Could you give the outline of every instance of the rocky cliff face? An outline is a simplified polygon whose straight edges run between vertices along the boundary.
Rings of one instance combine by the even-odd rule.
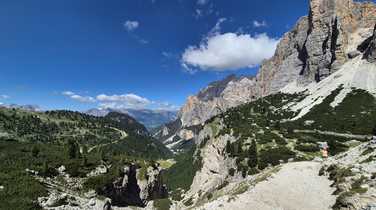
[[[136,167],[138,166],[134,164],[127,166],[123,169],[120,177],[112,183],[105,186],[102,190],[102,194],[112,200],[112,204],[116,206],[138,206],[142,207],[146,206],[147,202],[151,200],[165,198],[169,195],[168,194],[167,189],[163,183],[162,176],[162,172],[160,168],[156,165],[148,167],[145,173],[145,177],[142,177],[140,170]]]
[[[167,198],[168,194],[167,189],[162,178],[164,170],[156,163],[142,169],[138,164],[133,163],[129,163],[119,170],[118,177],[112,182],[100,188],[91,190],[85,193],[74,193],[82,188],[86,178],[74,178],[65,172],[65,166],[61,166],[58,170],[60,176],[52,178],[46,178],[38,175],[38,172],[31,170],[26,171],[32,175],[47,187],[48,192],[48,196],[38,198],[39,205],[45,209],[55,210],[66,209],[120,209],[117,207],[126,207],[130,206],[139,207],[146,207],[151,200]],[[104,176],[109,173],[107,166],[102,165],[88,175],[88,177]],[[100,199],[97,193],[102,196],[106,196],[106,199]]]
[[[221,81],[212,83],[207,87],[203,89],[199,92],[197,96],[190,96],[187,101],[185,105],[181,110],[179,114],[183,127],[187,127],[200,124],[211,117],[216,115],[230,108],[251,100],[256,95],[256,91],[253,87],[255,86],[255,79],[251,77],[242,77],[238,78],[232,75]]]
[[[281,39],[274,56],[270,59],[264,62],[255,78],[242,77],[242,78],[229,77],[222,81],[213,83],[203,90],[196,96],[189,97],[186,104],[181,110],[179,115],[183,126],[187,126],[196,125],[202,123],[211,117],[230,108],[279,91],[280,89],[293,82],[301,86],[320,81],[339,69],[348,59],[360,54],[357,47],[372,36],[373,30],[376,20],[376,7],[374,3],[366,2],[361,3],[350,0],[310,0],[310,12],[308,16],[300,19],[291,31],[286,33]],[[366,54],[369,61],[375,61],[375,45],[369,47]]]
[[[365,52],[364,57],[366,59],[370,62],[372,63],[376,63],[376,24],[374,30],[373,35],[370,39],[369,45],[368,46]]]

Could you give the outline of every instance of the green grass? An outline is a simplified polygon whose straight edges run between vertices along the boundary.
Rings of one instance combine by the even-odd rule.
[[[157,210],[169,210],[172,204],[170,200],[168,199],[157,199],[159,200],[154,200],[153,205],[153,207]]]
[[[179,200],[180,196],[180,189],[188,190],[192,184],[195,175],[197,171],[201,170],[202,166],[201,157],[199,152],[195,157],[195,150],[192,148],[191,150],[185,153],[180,154],[175,158],[176,162],[173,166],[168,169],[164,175],[164,181],[165,179],[169,190],[173,192],[173,200]]]

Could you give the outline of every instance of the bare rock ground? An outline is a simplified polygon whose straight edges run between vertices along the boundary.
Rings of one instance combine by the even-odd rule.
[[[335,189],[329,186],[333,183],[326,178],[318,175],[321,167],[321,163],[315,162],[299,162],[295,163],[289,163],[282,166],[281,170],[268,179],[259,183],[254,187],[249,189],[244,193],[233,197],[226,195],[195,209],[203,210],[204,209],[221,209],[226,210],[230,209],[245,210],[253,209],[254,210],[330,210],[334,204],[337,196],[332,195]]]

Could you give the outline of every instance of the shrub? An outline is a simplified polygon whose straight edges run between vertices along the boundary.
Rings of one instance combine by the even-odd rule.
[[[166,199],[162,199],[154,200],[153,202],[153,206],[154,206],[156,210],[169,210],[172,203],[171,202],[167,197]]]
[[[320,151],[320,149],[318,145],[312,144],[299,144],[295,146],[295,149],[303,152],[316,152]]]
[[[249,158],[248,161],[248,166],[252,168],[257,167],[258,163],[258,158],[257,145],[255,140],[253,140],[251,145],[248,151],[249,156],[247,157]]]
[[[229,170],[229,174],[230,176],[234,176],[236,171],[234,168],[230,168]]]
[[[262,169],[266,168],[268,165],[269,164],[274,165],[272,166],[278,165],[280,164],[280,160],[287,161],[289,160],[287,159],[294,158],[296,154],[296,153],[292,151],[288,148],[283,146],[279,147],[266,150],[261,150],[260,153],[260,159],[259,168]]]
[[[37,158],[40,152],[40,150],[38,146],[36,145],[35,144],[32,148],[31,152],[32,156],[32,157]]]
[[[259,170],[256,168],[250,168],[248,171],[248,175],[255,175],[259,173]]]

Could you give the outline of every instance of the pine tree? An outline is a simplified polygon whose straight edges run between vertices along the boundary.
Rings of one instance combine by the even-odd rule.
[[[37,158],[40,152],[40,148],[39,150],[38,146],[34,145],[32,148],[31,152],[32,156],[33,157]]]
[[[77,158],[79,152],[78,149],[77,145],[75,141],[70,139],[68,142],[68,156],[70,159],[74,159]]]
[[[248,166],[252,168],[253,168],[257,167],[258,163],[258,156],[257,149],[257,145],[255,140],[253,140],[251,145],[248,151],[249,155]]]
[[[276,130],[280,130],[281,129],[280,122],[281,121],[276,121],[275,124],[275,128]]]
[[[376,136],[376,125],[375,125],[372,132],[373,135]]]
[[[49,174],[49,167],[47,161],[44,161],[43,163],[43,167],[42,171],[43,169],[42,173],[44,176],[48,176]]]
[[[246,168],[242,168],[242,176],[244,179],[247,175],[247,172]]]
[[[230,141],[227,141],[226,146],[226,153],[231,154],[232,154],[233,150],[232,152],[232,149]]]

